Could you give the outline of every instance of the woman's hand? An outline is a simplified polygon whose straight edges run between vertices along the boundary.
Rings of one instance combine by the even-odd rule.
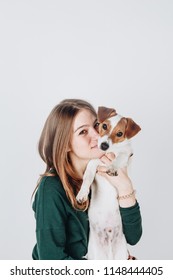
[[[132,183],[127,173],[127,167],[121,168],[117,170],[118,174],[117,176],[111,176],[106,173],[108,169],[108,166],[112,164],[112,162],[115,158],[115,155],[112,153],[108,153],[106,154],[105,154],[99,159],[106,165],[102,166],[98,166],[97,170],[97,174],[98,174],[104,177],[116,188],[118,193],[119,201],[120,206],[125,207],[129,207],[135,204],[136,203],[135,194]]]

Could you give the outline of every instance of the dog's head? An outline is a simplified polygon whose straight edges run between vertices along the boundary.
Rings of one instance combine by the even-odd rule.
[[[100,107],[98,109],[98,125],[97,129],[100,136],[98,142],[99,148],[105,151],[109,149],[111,145],[120,143],[127,139],[129,139],[136,135],[141,129],[139,125],[137,124],[130,118],[123,117],[116,113],[116,110],[112,108]]]

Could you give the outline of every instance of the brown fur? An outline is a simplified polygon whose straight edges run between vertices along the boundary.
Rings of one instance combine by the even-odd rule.
[[[112,108],[109,108],[101,106],[99,107],[98,108],[98,120],[99,122],[103,122],[105,120],[109,118],[117,115],[116,110]]]
[[[110,132],[112,127],[109,119],[107,119],[103,122],[100,123],[98,130],[100,136],[103,137],[104,135],[108,135],[110,139],[111,139],[113,143],[119,143],[125,140],[125,138],[129,139],[136,135],[141,129],[140,126],[135,123],[131,118],[127,118],[123,117],[117,124],[115,128],[112,131],[110,135]],[[117,134],[118,132],[122,132],[124,134],[120,137],[118,137]],[[107,126],[107,130],[105,130],[104,131],[103,126],[105,123]]]
[[[110,133],[112,126],[111,128],[111,124],[109,120],[107,120],[102,123],[100,123],[99,128],[99,132],[98,130],[100,137],[101,135],[101,137],[105,135],[109,135],[109,131]],[[108,129],[106,130],[103,129],[103,124],[106,124]]]
[[[125,118],[122,118],[118,123],[114,129],[113,130],[110,136],[111,139],[113,143],[119,143],[123,141],[124,141],[125,137],[126,129],[127,122]],[[117,134],[118,132],[122,132],[124,134],[120,137],[118,137]]]
[[[129,139],[136,135],[141,129],[139,125],[134,122],[131,118],[126,118],[127,122],[125,137],[128,139]]]

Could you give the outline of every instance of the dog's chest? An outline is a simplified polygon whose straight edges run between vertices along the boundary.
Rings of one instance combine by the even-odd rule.
[[[98,175],[97,174],[91,188],[91,199],[89,208],[88,212],[90,223],[95,226],[96,225],[103,229],[107,227],[116,227],[121,221],[119,211],[119,207],[117,199],[117,194],[116,190],[105,178]]]

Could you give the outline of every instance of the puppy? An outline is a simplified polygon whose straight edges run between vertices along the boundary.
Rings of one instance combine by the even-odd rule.
[[[99,159],[94,159],[89,162],[85,171],[81,188],[76,198],[80,202],[87,200],[91,186],[91,194],[90,205],[88,210],[88,214],[90,226],[90,231],[87,258],[90,259],[97,259],[95,260],[104,259],[128,259],[129,255],[126,240],[123,232],[121,216],[119,211],[119,207],[116,188],[111,185],[104,177],[100,176],[96,173],[97,166],[103,164]],[[130,139],[138,133],[141,128],[132,119],[123,117],[116,113],[115,109],[103,107],[98,107],[98,127],[99,137],[98,144],[99,148],[106,152],[112,152],[117,156],[110,166],[108,166],[107,172],[110,176],[114,176],[118,175],[118,169],[127,166],[130,158],[133,153],[130,143]]]

